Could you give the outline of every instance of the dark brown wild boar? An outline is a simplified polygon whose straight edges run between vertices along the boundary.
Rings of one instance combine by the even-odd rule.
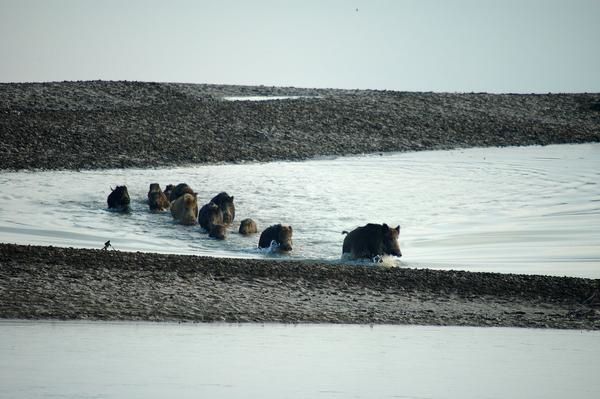
[[[127,188],[126,186],[118,186],[114,189],[111,188],[112,192],[108,195],[107,200],[108,208],[113,209],[119,211],[130,211],[130,199]]]
[[[367,258],[371,259],[377,256],[390,255],[400,257],[402,256],[398,242],[400,227],[391,228],[386,224],[369,224],[355,229],[349,233],[343,231],[343,234],[347,234],[343,242],[342,254],[349,254],[351,258]]]
[[[213,202],[209,202],[211,203],[206,204],[200,209],[198,219],[199,225],[209,233],[212,225],[216,225],[223,224],[223,215],[221,210],[219,206]]]
[[[222,212],[223,216],[223,224],[231,224],[235,217],[235,212],[234,197],[229,195],[225,192],[221,192],[213,198],[212,197],[211,201],[219,206]]]
[[[220,240],[224,240],[226,237],[226,228],[224,225],[220,224],[214,224],[210,226],[209,235],[209,237],[214,238]]]
[[[172,202],[185,194],[190,194],[194,195],[195,193],[189,185],[185,183],[180,183],[171,190],[169,200]]]
[[[292,236],[293,230],[291,226],[285,226],[280,224],[276,224],[269,227],[262,232],[258,244],[259,248],[267,248],[271,247],[271,243],[275,242],[278,247],[280,251],[292,251]]]
[[[170,196],[172,192],[175,187],[173,184],[168,184],[165,188],[164,193],[168,200],[170,200]]]
[[[150,210],[155,211],[162,211],[167,209],[170,207],[170,203],[166,196],[161,189],[159,183],[152,183],[149,188],[148,197],[148,202]]]

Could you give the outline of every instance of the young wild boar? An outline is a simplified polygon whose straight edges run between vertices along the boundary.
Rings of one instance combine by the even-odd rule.
[[[199,212],[198,221],[201,227],[210,233],[211,226],[223,224],[223,216],[222,212],[220,208],[216,203],[210,202],[202,207]]]
[[[197,223],[198,207],[196,194],[190,194],[186,193],[171,203],[171,213],[174,219],[180,223],[186,225],[192,225]]]
[[[167,209],[170,207],[170,203],[166,196],[161,189],[159,183],[152,183],[149,188],[148,197],[148,201],[149,207],[151,211],[162,211]]]
[[[231,224],[235,217],[235,212],[234,197],[229,195],[225,192],[221,192],[210,201],[218,205],[222,212],[223,216],[223,224]]]
[[[172,192],[175,187],[174,185],[170,184],[168,184],[165,188],[164,193],[167,199],[170,200],[170,196]]]
[[[123,212],[130,210],[130,199],[127,188],[126,186],[117,186],[114,190],[111,188],[112,191],[109,195],[107,199],[108,208]]]
[[[367,224],[366,226],[359,227],[348,233],[344,231],[343,234],[347,234],[343,242],[342,254],[349,254],[351,258],[367,258],[371,259],[377,256],[390,255],[400,257],[402,256],[399,245],[398,240],[400,229],[400,225],[395,228],[391,228],[386,224]]]
[[[248,219],[243,219],[240,224],[239,230],[239,234],[246,235],[253,234],[257,233],[257,225],[255,221],[251,219],[247,218]]]
[[[276,224],[269,227],[262,232],[260,237],[258,247],[261,248],[270,248],[273,241],[278,245],[278,249],[281,251],[292,251],[292,235],[293,231],[291,226],[285,226],[280,224]]]
[[[224,240],[226,237],[226,228],[224,225],[220,224],[214,224],[210,226],[209,235],[209,237],[214,238],[220,240]]]

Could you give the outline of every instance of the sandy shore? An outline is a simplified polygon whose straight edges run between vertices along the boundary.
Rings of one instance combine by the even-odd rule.
[[[275,322],[387,323],[404,324],[539,327],[582,329],[600,329],[600,280],[453,271],[337,265],[286,261],[269,261],[216,258],[0,244],[0,318],[182,321]]]
[[[140,167],[181,164],[305,159],[316,156],[468,147],[591,142],[600,142],[600,94],[509,95],[417,93],[119,82],[67,82],[31,84],[0,84],[0,169],[66,169]],[[228,259],[0,244],[0,318],[190,321],[381,323],[600,329],[600,280],[500,274],[349,266],[289,261]],[[308,96],[297,100],[257,102],[224,101],[223,96],[257,96],[261,95]]]

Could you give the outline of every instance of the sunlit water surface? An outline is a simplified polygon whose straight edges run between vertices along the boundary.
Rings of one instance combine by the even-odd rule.
[[[291,224],[294,230],[294,251],[285,257],[339,262],[344,235],[340,233],[371,222],[401,225],[402,262],[386,262],[400,266],[595,277],[600,276],[600,144],[537,147],[487,148],[361,156],[294,162],[198,166],[152,169],[119,169],[96,171],[0,172],[0,242],[98,248],[108,239],[117,250],[161,252],[236,257],[270,257],[281,256],[257,250],[258,236],[244,237],[237,234],[237,224],[232,227],[225,242],[210,239],[198,226],[182,226],[174,223],[169,212],[158,214],[149,212],[145,199],[150,182],[159,182],[163,188],[168,183],[188,182],[198,193],[201,205],[222,190],[234,196],[237,211],[236,222],[246,217],[256,219],[260,229],[276,223]],[[127,184],[132,200],[132,212],[125,214],[110,212],[105,207],[111,185]]]
[[[596,377],[600,366],[600,332],[493,328],[320,325],[257,325],[140,323],[40,322],[0,321],[0,398],[331,398],[503,398],[579,398],[600,398],[600,380]]]

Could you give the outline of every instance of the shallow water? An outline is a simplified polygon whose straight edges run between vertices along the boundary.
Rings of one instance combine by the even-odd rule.
[[[600,394],[600,380],[596,377],[600,366],[600,332],[493,328],[425,327],[409,326],[291,325],[261,325],[138,323],[53,322],[0,321],[0,398],[57,398],[241,398],[332,398],[563,398],[597,398]]]
[[[537,147],[485,148],[362,156],[294,162],[198,166],[152,169],[127,169],[75,172],[1,172],[0,242],[98,248],[109,239],[117,250],[162,252],[237,257],[272,257],[281,256],[257,250],[258,236],[241,237],[235,224],[224,242],[211,239],[197,226],[182,226],[174,223],[169,212],[158,214],[149,212],[145,200],[149,184],[158,181],[163,188],[168,183],[188,182],[199,194],[199,202],[205,203],[221,190],[235,196],[237,222],[246,217],[256,219],[260,229],[276,223],[291,224],[294,229],[294,251],[285,257],[339,262],[343,238],[342,232],[370,222],[401,225],[402,262],[389,261],[402,266],[593,277],[600,278],[600,144]],[[119,214],[106,210],[106,199],[111,187],[126,183],[133,201],[131,214]]]
[[[222,98],[227,101],[263,101],[284,100],[294,100],[306,98],[319,98],[316,96],[227,96]]]

